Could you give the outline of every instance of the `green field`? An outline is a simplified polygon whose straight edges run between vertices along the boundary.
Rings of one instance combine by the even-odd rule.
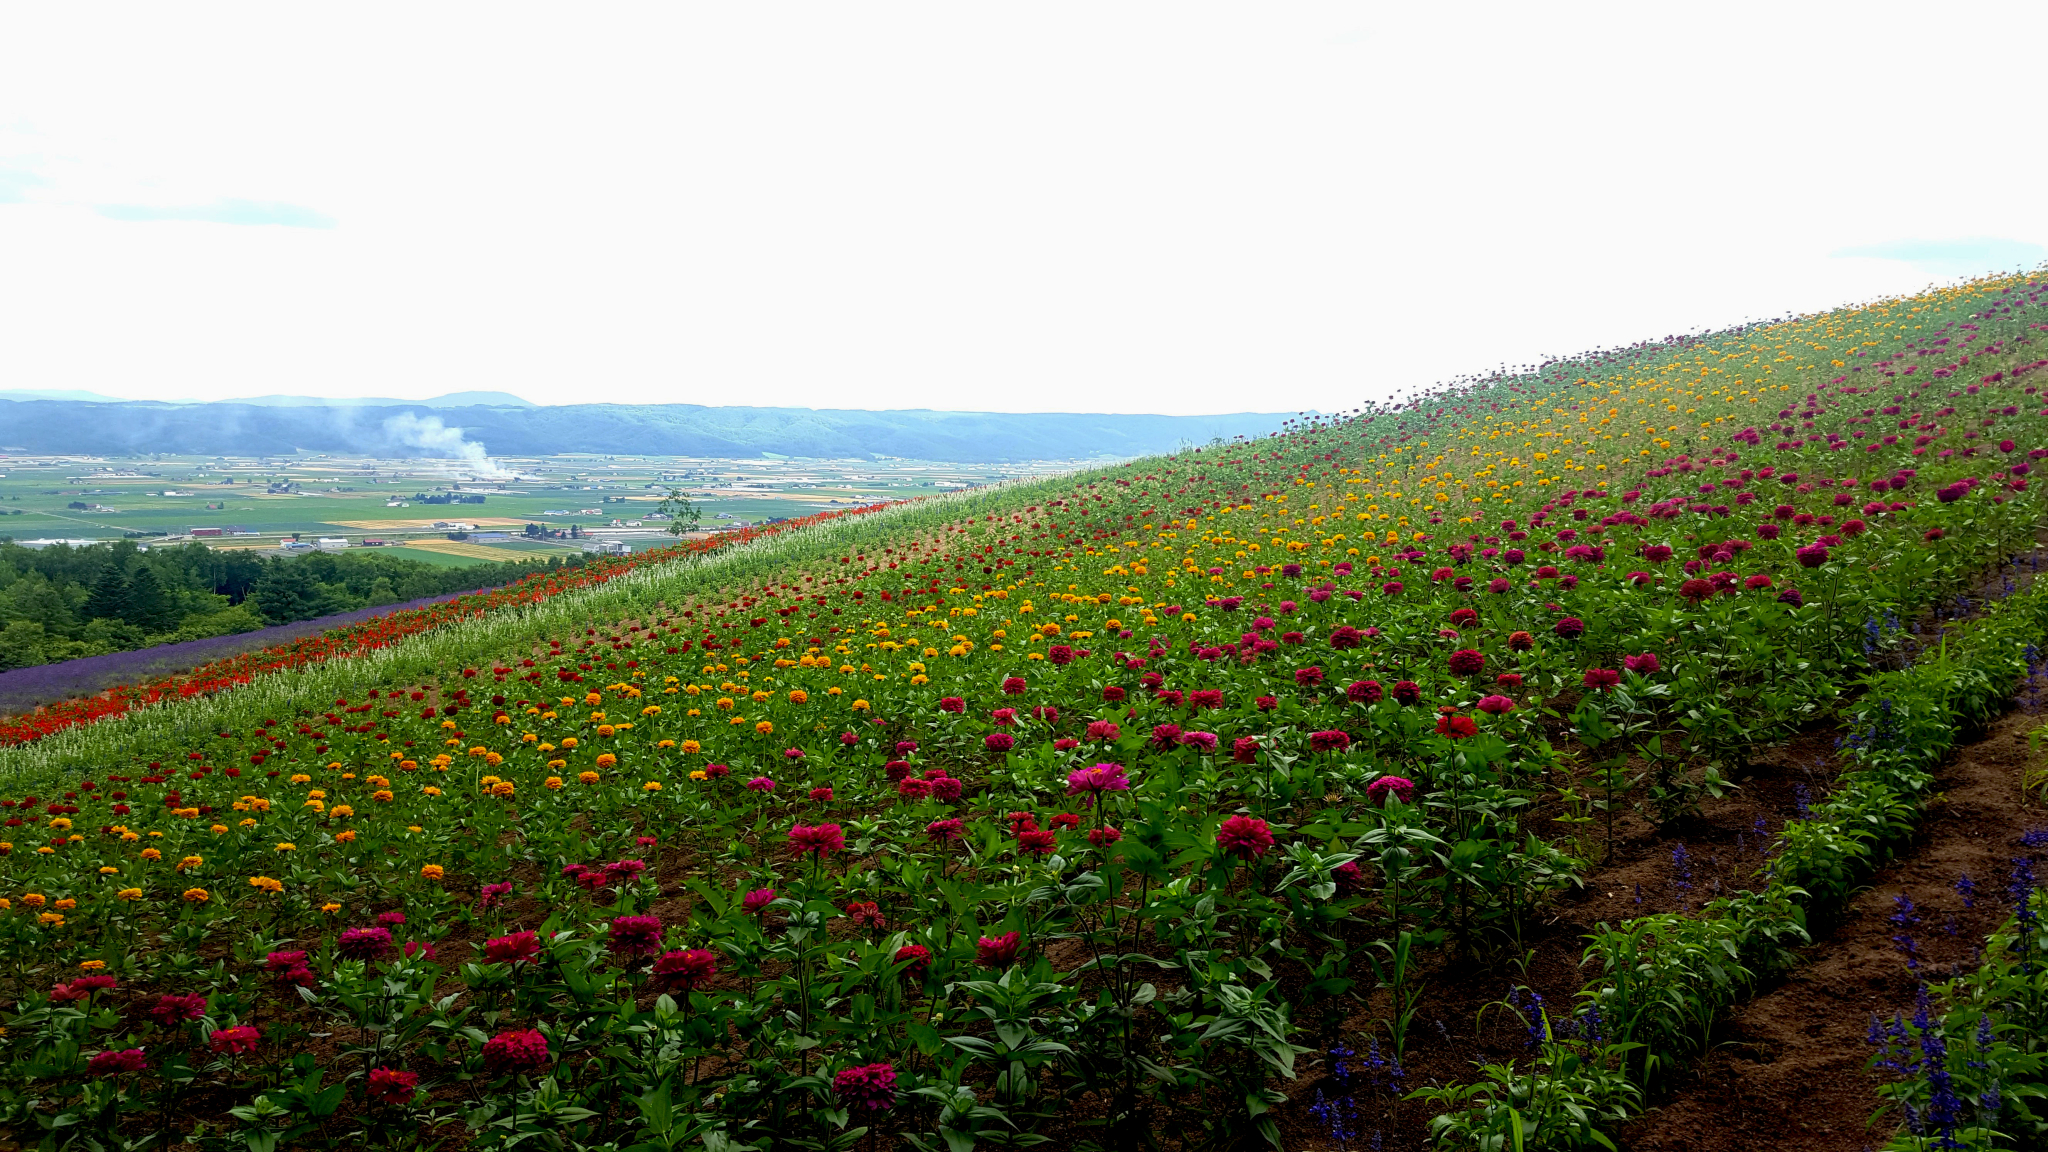
[[[224,546],[273,545],[292,535],[399,540],[444,537],[430,522],[440,520],[520,534],[530,522],[551,531],[609,529],[614,520],[638,528],[641,514],[656,510],[667,487],[682,486],[701,507],[703,528],[731,527],[1067,469],[1065,461],[1026,466],[951,465],[905,461],[858,462],[570,456],[498,461],[515,478],[473,478],[446,461],[330,457],[216,458],[166,456],[114,458],[0,455],[0,534],[23,542],[184,536],[194,529],[243,529],[257,536],[200,538]],[[515,541],[487,546],[511,556],[562,554],[584,542]],[[425,504],[411,498],[456,489],[480,491],[482,504]],[[441,565],[475,564],[483,558],[407,549],[407,557]],[[621,536],[637,549],[659,542],[653,533]]]

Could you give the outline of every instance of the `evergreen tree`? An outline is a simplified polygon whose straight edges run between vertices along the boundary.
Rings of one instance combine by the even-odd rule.
[[[126,619],[129,608],[130,583],[117,565],[110,564],[103,568],[90,590],[82,607],[82,614],[88,619]]]
[[[331,599],[326,588],[318,582],[312,570],[295,562],[284,562],[273,565],[251,590],[250,596],[255,601],[258,613],[272,625],[314,618],[330,611]]]
[[[172,597],[168,594],[154,571],[148,565],[140,565],[129,581],[127,610],[123,618],[148,632],[164,632],[176,627],[179,615]]]

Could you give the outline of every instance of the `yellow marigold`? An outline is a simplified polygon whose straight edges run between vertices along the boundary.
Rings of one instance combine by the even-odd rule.
[[[509,781],[502,781],[491,786],[490,793],[494,796],[511,796],[515,794],[515,785]]]
[[[467,754],[472,757],[481,757],[487,754],[488,749],[480,745],[469,748]]]
[[[309,783],[312,778],[306,774],[301,773],[294,774],[288,778],[288,782],[293,786]]]
[[[544,782],[544,786],[551,790],[560,790],[564,785],[563,777],[557,776],[548,776]]]
[[[225,825],[216,823],[210,826],[209,831],[215,835],[222,835],[227,833],[230,829]]]
[[[143,895],[143,889],[136,887],[120,889],[116,894],[116,899],[129,902],[141,899]]]
[[[372,793],[372,797],[373,801],[382,802],[391,802],[394,798],[394,793],[389,790],[379,790]]]
[[[66,898],[55,901],[52,907],[58,910],[70,910],[75,908],[77,904],[77,900],[70,898]]]
[[[736,706],[734,700],[728,697],[721,697],[715,702],[715,706],[720,709],[730,711]]]
[[[546,767],[551,770],[560,770],[566,767],[566,761],[561,759],[552,759],[546,762]]]
[[[206,889],[195,887],[185,890],[181,895],[181,899],[188,903],[199,904],[207,902],[210,898],[210,894]]]
[[[437,864],[426,864],[421,867],[420,874],[422,878],[437,881],[444,878],[444,867]]]
[[[484,758],[486,763],[493,767],[500,766],[503,762],[503,757],[498,752],[488,752]]]
[[[871,709],[870,703],[864,699],[856,698],[850,706],[852,710],[864,712]]]
[[[103,866],[98,870],[100,875],[118,875],[120,870],[116,867],[110,866]]]
[[[827,694],[831,696],[843,695],[843,689],[836,685],[827,688]]]
[[[352,806],[346,805],[337,805],[331,810],[330,815],[335,818],[347,818],[355,815]]]
[[[398,767],[403,771],[409,772],[417,770],[418,764],[415,760],[409,759],[404,759],[399,762]]]
[[[643,708],[640,713],[643,716],[654,716],[660,714],[662,708],[658,705],[650,705]]]
[[[593,691],[586,694],[584,700],[586,704],[593,707],[601,703],[603,699],[601,693]]]
[[[191,855],[181,859],[175,867],[177,870],[182,871],[188,868],[202,866],[204,862],[203,858],[197,855]]]
[[[680,747],[682,752],[686,754],[696,754],[701,752],[701,745],[699,741],[692,739],[682,741]]]
[[[353,830],[345,830],[336,834],[334,838],[336,842],[345,844],[354,842],[357,838],[357,833]]]
[[[320,911],[327,914],[332,914],[339,913],[342,909],[342,905],[338,903],[328,902],[321,906]]]
[[[592,785],[598,783],[601,778],[600,773],[593,771],[583,771],[578,777],[580,783],[587,785]]]
[[[249,884],[253,887],[270,894],[277,894],[282,892],[283,886],[282,882],[274,878],[262,876],[250,877]]]
[[[689,773],[689,779],[696,781],[702,781],[708,779],[708,775],[705,771],[701,770],[694,770]]]
[[[388,778],[380,775],[373,775],[366,778],[365,782],[372,788],[386,788],[390,787],[390,782]]]
[[[188,819],[196,819],[200,814],[199,809],[195,807],[173,809],[172,815],[179,818]]]
[[[65,916],[52,912],[39,914],[38,921],[43,924],[50,927],[62,927],[66,921]]]
[[[246,828],[256,826],[259,822],[252,817],[246,818],[238,822],[238,826]]]
[[[428,785],[421,788],[422,794],[429,796],[438,796],[442,794],[442,790],[436,786]]]
[[[762,735],[768,735],[773,733],[774,729],[773,723],[769,721],[764,720],[755,724],[755,731]]]
[[[311,809],[316,812],[320,812],[324,811],[326,806],[323,801],[315,799],[308,799],[301,807]]]
[[[657,742],[657,748],[664,749],[670,749],[676,747],[676,741],[669,739],[665,739]]]
[[[307,793],[308,799],[315,800],[326,800],[327,794],[324,790],[314,789]]]
[[[276,845],[276,850],[282,852],[295,851],[296,847],[295,844],[288,842],[281,842]]]
[[[539,740],[536,733],[526,733],[522,735],[521,743],[535,743]]]
[[[40,893],[31,892],[23,895],[21,899],[24,906],[33,908],[43,907],[47,902],[47,897]]]
[[[808,693],[801,689],[789,691],[788,698],[791,703],[800,705],[808,702]]]
[[[161,850],[152,847],[143,849],[140,853],[140,857],[147,861],[158,861],[162,859],[162,854]]]
[[[578,739],[572,736],[563,738],[561,742],[561,747],[565,749],[573,749],[578,746]]]
[[[617,761],[616,756],[610,753],[604,753],[597,757],[595,762],[599,768],[607,768],[613,766]]]
[[[648,792],[657,792],[662,790],[662,786],[659,782],[653,781],[648,781],[643,784],[643,791]]]
[[[140,840],[140,835],[132,831],[123,831],[119,838],[124,842],[134,842]]]
[[[103,971],[107,966],[104,960],[82,960],[78,966],[81,971]]]

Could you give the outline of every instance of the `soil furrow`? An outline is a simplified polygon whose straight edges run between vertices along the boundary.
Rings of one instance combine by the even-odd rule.
[[[1853,1152],[1882,1145],[1900,1118],[1882,1109],[1866,1039],[1873,1016],[1911,1015],[1919,985],[1974,967],[1984,938],[2009,912],[1999,899],[2023,832],[2048,825],[2048,809],[2022,789],[2022,776],[2030,754],[2026,734],[2042,722],[2034,712],[2015,709],[1957,752],[1939,772],[1937,796],[1912,844],[1880,871],[1834,920],[1813,925],[1814,940],[1784,979],[1733,1010],[1716,1050],[1680,1077],[1670,1098],[1623,1129],[1619,1141],[1625,1152],[1733,1152],[1766,1147],[1795,1152]],[[1967,874],[1977,888],[1967,901],[1956,882]]]

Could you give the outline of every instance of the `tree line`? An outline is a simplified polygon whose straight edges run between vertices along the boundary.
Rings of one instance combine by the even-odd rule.
[[[509,583],[542,569],[581,566],[582,555],[449,568],[381,552],[314,553],[284,556],[215,549],[196,543],[143,550],[129,539],[85,546],[54,545],[31,550],[0,536],[0,670],[242,632],[336,613]]]

